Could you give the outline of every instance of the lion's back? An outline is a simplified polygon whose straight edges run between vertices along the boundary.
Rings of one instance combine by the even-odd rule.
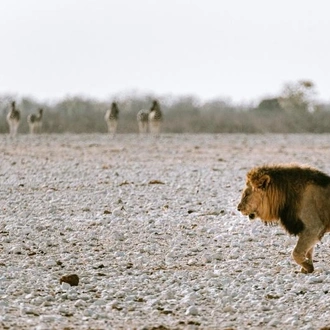
[[[314,184],[323,187],[330,186],[330,176],[323,172],[317,169],[307,166],[296,165],[294,164],[283,165],[279,165],[269,166],[263,166],[254,168],[249,172],[248,176],[251,175],[258,176],[266,174],[270,176],[273,182],[280,188],[284,185],[288,184],[296,189],[305,185],[310,184]]]

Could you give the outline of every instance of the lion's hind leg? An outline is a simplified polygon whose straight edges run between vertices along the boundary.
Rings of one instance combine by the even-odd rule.
[[[292,257],[296,262],[298,264],[302,267],[301,270],[302,273],[311,273],[314,271],[313,260],[312,261],[313,255],[313,251],[315,244],[319,241],[317,233],[316,235],[315,235],[308,231],[304,231],[299,237],[298,241],[292,253]]]

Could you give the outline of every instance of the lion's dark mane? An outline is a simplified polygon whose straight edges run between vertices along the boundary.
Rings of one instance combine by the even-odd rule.
[[[305,188],[308,184],[313,184],[318,186],[325,187],[330,184],[330,177],[321,171],[308,167],[303,167],[295,165],[278,165],[276,166],[266,166],[258,168],[257,172],[261,175],[268,175],[270,178],[270,182],[266,190],[270,203],[273,203],[272,210],[276,218],[280,220],[281,223],[288,233],[292,235],[297,235],[304,230],[304,224],[298,216],[299,209]]]

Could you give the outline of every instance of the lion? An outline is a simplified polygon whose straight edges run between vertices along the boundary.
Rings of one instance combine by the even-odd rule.
[[[278,223],[291,235],[298,236],[298,241],[292,253],[292,256],[296,263],[301,266],[301,272],[306,273],[311,273],[314,271],[313,260],[313,252],[315,244],[322,239],[325,233],[330,231],[330,176],[316,169],[311,167],[292,164],[282,164],[278,165],[267,165],[251,169],[247,174],[246,186],[242,193],[241,200],[237,208],[243,215],[247,215],[251,219],[259,218],[266,224],[271,224]]]

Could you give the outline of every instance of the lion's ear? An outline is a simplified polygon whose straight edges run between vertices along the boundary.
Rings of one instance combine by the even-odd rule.
[[[261,189],[265,189],[267,188],[269,184],[271,179],[269,175],[266,174],[262,176],[256,180],[255,185],[257,188]]]

